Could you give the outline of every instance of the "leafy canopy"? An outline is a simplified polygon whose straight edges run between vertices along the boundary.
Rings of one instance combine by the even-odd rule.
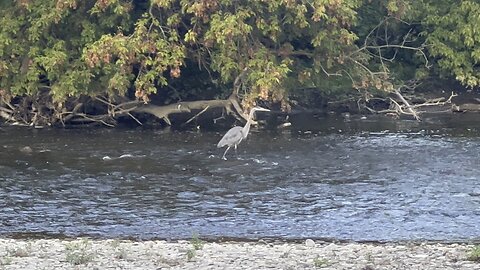
[[[239,75],[243,74],[240,95],[245,106],[252,106],[257,98],[277,102],[288,108],[288,96],[296,89],[319,89],[326,92],[336,88],[364,90],[391,90],[399,77],[391,76],[398,48],[389,48],[388,44],[417,40],[417,45],[426,40],[430,46],[428,52],[438,60],[438,64],[442,69],[455,75],[458,80],[469,86],[480,85],[478,67],[480,52],[477,45],[480,36],[476,31],[479,22],[480,6],[476,1],[463,1],[458,5],[451,5],[451,1],[355,0],[164,0],[138,1],[114,0],[18,0],[0,2],[0,93],[3,97],[32,96],[48,93],[58,102],[83,95],[94,96],[131,96],[148,102],[151,95],[180,80],[185,71],[191,76],[198,76],[198,80],[208,80],[219,87],[231,86]],[[414,50],[401,56],[406,63],[417,69],[419,58]],[[372,34],[372,29],[379,29],[379,21],[385,21],[382,29],[390,31],[384,37]],[[402,27],[408,19],[416,20],[419,24]],[[189,92],[188,86],[184,85],[183,92]],[[219,91],[218,96],[227,94]],[[387,17],[396,19],[387,21]]]
[[[467,86],[472,87],[480,86],[480,31],[478,27],[480,24],[480,3],[477,1],[461,1],[457,4],[452,4],[452,1],[440,0],[442,1],[425,1],[424,9],[427,15],[424,19],[424,23],[426,27],[424,34],[427,36],[427,40],[431,47],[430,52],[432,56],[437,57],[439,67],[448,73],[453,74],[458,81]]]

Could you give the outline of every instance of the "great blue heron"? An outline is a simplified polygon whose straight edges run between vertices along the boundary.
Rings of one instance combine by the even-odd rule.
[[[226,160],[225,156],[228,150],[233,146],[237,152],[237,147],[240,142],[247,137],[250,129],[251,124],[253,120],[254,113],[257,111],[271,111],[264,108],[259,107],[255,107],[251,109],[248,117],[247,122],[244,127],[237,126],[233,127],[229,130],[227,132],[222,138],[217,145],[218,148],[221,148],[225,146],[228,146],[223,155],[222,159]]]

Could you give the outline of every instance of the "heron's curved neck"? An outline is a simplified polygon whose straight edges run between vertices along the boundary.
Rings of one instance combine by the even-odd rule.
[[[243,134],[243,138],[246,138],[249,132],[251,124],[252,123],[255,110],[251,110],[253,111],[250,111],[247,121],[247,122],[243,128],[242,132]]]

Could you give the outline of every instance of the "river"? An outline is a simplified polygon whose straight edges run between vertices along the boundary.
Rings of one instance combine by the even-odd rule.
[[[352,117],[345,120],[341,117],[297,116],[290,128],[275,130],[254,129],[247,140],[240,145],[237,158],[233,150],[227,155],[228,161],[220,160],[223,150],[215,148],[224,131],[172,131],[153,129],[39,129],[0,127],[0,235],[15,237],[21,236],[62,237],[88,236],[101,238],[168,239],[190,238],[195,234],[205,238],[230,238],[253,239],[265,238],[298,239],[306,238],[340,240],[369,241],[434,240],[443,241],[480,241],[480,116],[458,114],[425,118],[422,122],[370,116],[366,118]]]

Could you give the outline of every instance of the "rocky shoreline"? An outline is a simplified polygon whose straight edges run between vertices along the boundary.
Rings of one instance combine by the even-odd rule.
[[[189,241],[179,241],[175,242],[159,241],[98,240],[82,239],[66,240],[50,239],[28,240],[0,239],[0,269],[144,269],[310,269],[358,269],[362,270],[385,269],[480,269],[480,263],[466,259],[474,248],[472,244],[410,243],[388,243],[384,244],[364,243],[316,243],[309,239],[302,243],[280,242],[204,242],[195,238]]]

